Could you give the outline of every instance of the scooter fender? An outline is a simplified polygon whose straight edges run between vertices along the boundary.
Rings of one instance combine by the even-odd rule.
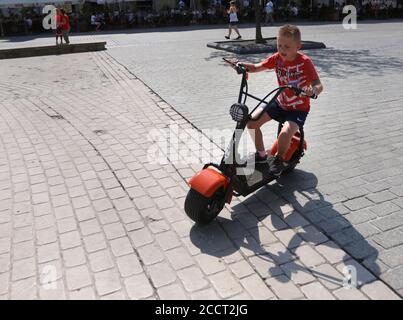
[[[219,172],[209,168],[207,168],[202,170],[197,173],[190,179],[188,183],[191,187],[191,188],[208,198],[212,197],[212,196],[218,189],[222,187],[226,190],[229,184],[229,179]]]

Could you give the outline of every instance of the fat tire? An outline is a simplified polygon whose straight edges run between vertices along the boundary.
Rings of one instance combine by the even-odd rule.
[[[222,189],[217,190],[209,199],[193,189],[190,189],[185,200],[184,207],[186,213],[188,217],[198,224],[205,225],[209,223],[215,219],[222,209],[224,205],[224,193]]]

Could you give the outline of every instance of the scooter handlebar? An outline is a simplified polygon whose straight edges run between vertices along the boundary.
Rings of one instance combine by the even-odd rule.
[[[247,72],[247,70],[242,63],[237,62],[237,63],[234,62],[225,58],[222,58],[225,62],[229,64],[235,69],[238,74],[243,74]]]
[[[293,90],[294,91],[296,95],[303,95],[307,96],[312,99],[316,99],[319,97],[315,94],[311,95],[313,96],[308,96],[302,89],[294,86],[289,85],[288,87],[287,85],[288,88]]]

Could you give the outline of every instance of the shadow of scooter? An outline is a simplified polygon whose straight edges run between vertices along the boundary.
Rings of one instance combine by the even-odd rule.
[[[229,208],[227,217],[222,215],[208,226],[193,225],[190,234],[190,240],[201,252],[224,260],[228,263],[233,263],[238,252],[250,263],[263,279],[274,277],[281,282],[293,281],[302,284],[306,281],[320,279],[323,284],[333,289],[347,285],[359,287],[377,279],[370,272],[348,254],[340,250],[337,241],[329,230],[336,231],[349,230],[352,239],[360,237],[361,246],[366,245],[365,252],[370,253],[365,259],[371,270],[375,275],[379,275],[379,268],[376,262],[378,251],[368,243],[316,188],[317,180],[315,175],[299,170],[278,180],[277,193],[287,193],[287,202],[273,191],[274,184],[260,189],[242,202],[238,198],[238,203]],[[318,264],[311,263],[307,257],[314,246],[319,246],[325,250],[337,252],[337,258],[329,262],[322,257]],[[308,212],[321,216],[317,223],[311,220]],[[280,231],[287,235],[281,237],[285,243],[281,243],[276,236]],[[333,229],[325,227],[327,219],[337,219],[330,224]],[[300,192],[307,192],[305,197],[300,199]]]

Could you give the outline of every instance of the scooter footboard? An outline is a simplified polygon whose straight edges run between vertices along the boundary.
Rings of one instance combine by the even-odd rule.
[[[221,173],[214,170],[210,168],[207,168],[202,170],[192,177],[188,183],[191,187],[191,188],[208,198],[212,197],[215,192],[222,187],[223,187],[225,191],[228,186],[229,182],[227,177],[226,177]]]

